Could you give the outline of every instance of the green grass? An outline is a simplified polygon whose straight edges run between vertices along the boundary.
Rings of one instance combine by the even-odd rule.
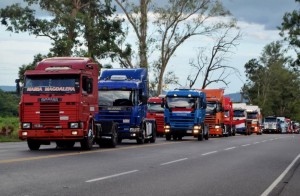
[[[19,119],[18,117],[0,117],[0,131],[2,131],[2,129],[7,129],[8,127],[12,130],[11,134],[6,136],[7,135],[0,135],[0,142],[12,142],[21,141],[18,137]]]

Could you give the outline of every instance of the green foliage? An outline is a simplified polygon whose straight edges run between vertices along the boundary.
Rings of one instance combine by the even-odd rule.
[[[0,117],[0,132],[4,127],[4,129],[8,128],[12,129],[12,133],[11,134],[6,136],[7,135],[0,135],[0,142],[7,142],[20,141],[18,137],[18,135],[19,119],[16,117]]]
[[[298,10],[295,10],[289,13],[285,13],[285,14],[283,17],[283,21],[280,28],[279,26],[279,28],[281,31],[280,35],[284,38],[295,51],[297,55],[297,59],[294,61],[292,65],[295,66],[300,66],[300,51],[299,53],[300,47],[300,42],[299,38],[300,34],[300,10],[298,5]],[[299,3],[300,3],[300,0],[294,0]]]
[[[33,35],[47,37],[52,41],[52,47],[49,54],[46,56],[71,56],[79,52],[85,56],[91,57],[96,60],[96,59],[109,57],[114,58],[118,56],[128,55],[128,51],[131,51],[126,47],[124,52],[118,45],[124,41],[124,35],[121,24],[122,20],[113,15],[116,10],[111,5],[111,0],[102,1],[92,0],[78,0],[74,1],[68,0],[23,0],[28,5],[24,8],[19,4],[13,4],[2,9],[0,11],[1,24],[6,26],[8,31],[17,33],[22,32],[27,32]],[[44,14],[47,13],[46,17],[39,17],[33,7],[34,6],[38,6]]]
[[[19,98],[16,94],[2,91],[1,89],[0,92],[0,117],[13,116],[18,116],[18,108]]]
[[[274,42],[265,47],[261,56],[259,59],[253,59],[249,61],[245,65],[247,81],[243,88],[243,92],[247,94],[252,104],[259,105],[262,109],[264,115],[267,116],[269,115],[284,116],[294,119],[300,120],[300,100],[300,82],[299,73],[288,67],[289,63],[289,58],[285,57],[280,42]]]

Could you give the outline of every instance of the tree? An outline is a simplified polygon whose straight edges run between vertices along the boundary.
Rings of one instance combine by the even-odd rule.
[[[6,92],[5,92],[0,89],[0,111],[1,111],[0,115],[1,117],[14,116],[18,116],[18,105],[19,101],[20,101],[18,97],[12,93]]]
[[[123,11],[125,14],[135,33],[138,40],[139,60],[139,67],[148,69],[148,44],[147,46],[148,38],[147,32],[148,30],[148,17],[149,5],[151,2],[151,0],[140,0],[140,4],[138,5],[134,4],[129,2],[131,1],[115,0],[115,1]],[[128,62],[129,67],[134,67],[133,62],[132,64],[131,60],[127,59],[127,64]]]
[[[6,26],[8,31],[15,32],[15,33],[24,32],[37,36],[43,36],[49,38],[52,42],[52,47],[48,56],[71,56],[74,54],[82,54],[80,55],[91,57],[95,60],[107,57],[125,56],[130,55],[130,47],[128,44],[123,51],[118,45],[124,40],[124,33],[122,30],[121,24],[122,20],[113,16],[115,9],[111,7],[110,0],[101,1],[95,0],[23,0],[28,5],[22,8],[20,4],[14,4],[5,8],[0,10],[1,24]],[[40,9],[48,14],[46,18],[39,17],[31,6],[36,4]]]
[[[227,87],[228,83],[225,79],[232,73],[227,71],[240,72],[234,67],[226,64],[227,56],[231,51],[231,47],[235,47],[239,44],[237,43],[241,36],[240,31],[231,38],[230,31],[232,27],[227,28],[216,40],[209,54],[204,53],[208,50],[202,47],[197,55],[196,63],[194,60],[191,60],[190,65],[196,69],[196,74],[192,75],[191,73],[186,80],[189,81],[189,87],[192,88],[196,82],[201,72],[202,74],[203,78],[202,87],[200,88],[204,89],[210,84],[214,83],[223,82]],[[219,75],[216,78],[215,75],[217,74]]]
[[[292,65],[295,66],[300,66],[300,42],[299,38],[300,34],[300,10],[298,9],[299,10],[295,10],[289,13],[285,13],[285,14],[283,17],[283,22],[281,23],[281,27],[278,28],[281,30],[280,35],[285,38],[283,39],[288,42],[291,48],[293,48],[297,55],[297,57],[295,61],[294,61]],[[294,0],[299,3],[300,3],[300,0]]]
[[[155,5],[151,0],[141,0],[139,5],[125,1],[115,0],[124,12],[138,39],[139,53],[140,67],[146,67],[151,64],[154,72],[155,81],[157,81],[157,93],[161,92],[164,79],[164,75],[169,61],[176,51],[185,41],[194,36],[205,35],[209,35],[221,28],[232,25],[233,23],[219,20],[214,23],[212,20],[208,22],[208,20],[219,16],[223,17],[229,15],[229,13],[218,0],[192,0],[188,1],[184,0],[169,0],[159,6]],[[155,17],[153,23],[155,30],[153,36],[148,36],[147,29],[148,19],[145,10],[150,10],[149,7]],[[155,45],[155,50],[160,52],[160,57],[152,63],[147,63],[150,50],[151,44]],[[176,77],[168,81],[176,81]]]
[[[284,116],[300,120],[300,113],[298,109],[300,106],[300,84],[299,73],[290,68],[289,67],[289,58],[284,56],[284,52],[281,45],[278,41],[270,44],[265,47],[260,58],[251,60],[247,63],[245,65],[246,74],[248,83],[243,86],[243,92],[248,95],[253,104],[260,106],[265,116],[271,115]]]

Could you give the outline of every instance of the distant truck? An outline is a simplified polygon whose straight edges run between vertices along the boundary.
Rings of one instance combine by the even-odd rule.
[[[279,129],[279,133],[287,133],[291,130],[292,126],[291,124],[292,124],[290,120],[291,119],[289,119],[285,117],[277,117],[278,120],[279,118],[279,127],[280,125]]]
[[[89,58],[73,57],[57,57],[45,59],[38,63],[34,70],[29,70],[25,72],[25,76],[23,89],[19,107],[19,116],[20,122],[19,139],[26,140],[30,150],[38,150],[41,145],[50,145],[51,141],[56,142],[58,147],[73,147],[76,142],[80,142],[82,148],[86,150],[90,150],[95,142],[100,143],[96,136],[100,134],[100,124],[96,125],[94,118],[94,114],[98,112],[98,90],[97,86],[99,70],[98,65]],[[113,129],[113,127],[108,128]]]
[[[209,139],[209,128],[205,125],[204,121],[206,112],[206,97],[205,93],[197,90],[185,89],[176,89],[167,92],[165,99],[162,103],[162,106],[164,106],[164,116],[165,130],[166,140],[171,140],[172,136],[174,140],[181,140],[185,136],[193,136],[200,141],[204,138],[207,140]]]
[[[229,127],[224,125],[224,90],[222,89],[202,89],[201,91],[205,93],[206,95],[207,106],[206,111],[205,124],[209,126],[209,131],[210,135],[217,136],[226,136],[226,138],[229,134]]]
[[[264,124],[263,133],[277,133],[281,132],[280,121],[280,119],[275,116],[269,116],[264,118]]]
[[[139,68],[135,69],[102,69],[98,85],[99,107],[99,111],[95,117],[96,120],[101,122],[110,121],[117,123],[118,130],[117,137],[118,142],[121,143],[123,139],[127,139],[136,140],[138,144],[142,144],[148,142],[154,143],[156,140],[156,124],[155,119],[150,119],[146,118],[147,110],[148,91],[147,82],[147,70],[143,68]],[[103,134],[102,139],[116,137],[108,132],[107,134]]]
[[[250,135],[251,133],[248,129],[247,131],[246,124],[247,115],[246,108],[246,103],[233,103],[234,117],[233,116],[234,123],[236,127],[236,133],[244,134],[246,135]]]
[[[262,121],[262,117],[261,112],[259,106],[255,105],[246,105],[247,118],[246,121],[248,132],[255,133],[258,135],[261,135],[262,133],[261,125]]]
[[[161,96],[157,97],[151,97],[148,99],[147,106],[147,118],[149,119],[153,118],[155,119],[157,128],[156,131],[157,136],[163,136],[164,134],[164,108],[161,107],[162,101],[162,100],[164,96]]]
[[[233,105],[231,101],[230,97],[224,97],[224,124],[226,128],[228,131],[229,136],[235,136],[236,132],[236,130],[233,118],[234,113],[233,110]]]

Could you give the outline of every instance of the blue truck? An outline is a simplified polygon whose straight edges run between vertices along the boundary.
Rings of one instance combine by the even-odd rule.
[[[198,90],[184,89],[175,89],[167,92],[165,99],[162,104],[164,108],[164,119],[166,140],[171,140],[172,136],[174,140],[181,140],[183,136],[193,136],[200,141],[204,138],[208,141],[209,135],[209,130],[208,126],[204,124],[204,120],[206,115],[206,94]]]
[[[138,68],[136,69],[105,69],[101,71],[100,77],[98,83],[98,98],[99,110],[95,117],[97,123],[101,130],[98,136],[100,144],[110,143],[111,144],[116,142],[121,143],[123,139],[135,139],[139,145],[147,142],[154,143],[156,139],[156,124],[155,119],[146,119],[147,109],[148,92],[147,79],[147,70],[143,68]],[[110,128],[116,126],[117,126],[117,133],[113,132],[115,130]],[[103,127],[108,124],[107,128]]]

